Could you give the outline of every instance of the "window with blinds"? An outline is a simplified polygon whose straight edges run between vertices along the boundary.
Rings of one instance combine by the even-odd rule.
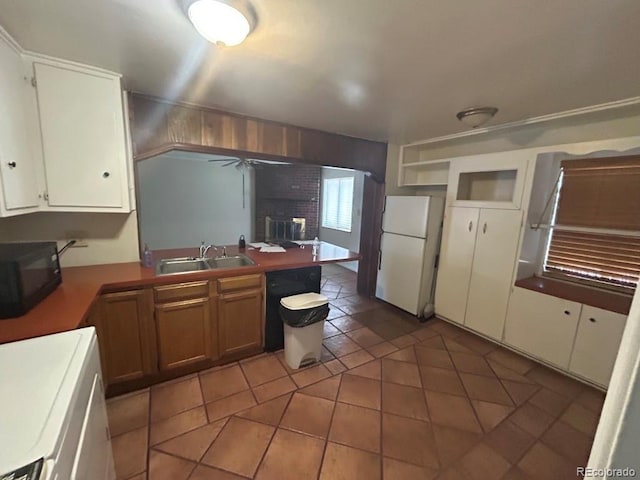
[[[346,177],[342,178],[332,178],[324,180],[323,202],[322,209],[322,227],[329,228],[347,232],[351,232],[352,224],[352,214],[354,181],[354,177]]]
[[[544,267],[545,273],[606,286],[634,290],[640,278],[640,156],[622,157],[563,161],[559,192],[555,209]]]

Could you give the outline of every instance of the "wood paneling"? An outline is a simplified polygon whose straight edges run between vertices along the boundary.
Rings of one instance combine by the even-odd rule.
[[[214,360],[218,357],[216,312],[211,308],[211,303],[215,301],[206,297],[197,299],[156,305],[155,312],[159,365],[161,371],[166,371]]]
[[[386,166],[386,144],[337,134],[287,125],[191,105],[175,104],[159,99],[132,93],[130,103],[132,110],[132,136],[136,159],[141,159],[177,148],[185,150],[192,146],[193,151],[210,151],[215,154],[217,149],[236,150],[238,155],[250,155],[256,158],[297,160],[304,163],[349,168],[370,172],[378,182],[383,182]]]

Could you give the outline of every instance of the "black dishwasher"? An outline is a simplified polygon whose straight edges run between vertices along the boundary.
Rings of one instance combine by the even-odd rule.
[[[280,300],[284,297],[298,294],[311,292],[320,293],[321,275],[321,266],[308,267],[270,272],[266,272],[266,311],[265,334],[265,351],[272,351],[281,350],[284,346],[284,339],[283,324],[280,318],[279,311]]]

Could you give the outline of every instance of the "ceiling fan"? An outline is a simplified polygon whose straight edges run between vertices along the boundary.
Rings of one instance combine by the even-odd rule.
[[[249,159],[245,157],[230,157],[228,158],[223,158],[209,159],[208,162],[226,162],[221,166],[225,167],[233,165],[237,170],[242,171],[247,169],[262,168],[262,164],[263,162],[259,160]]]
[[[230,157],[228,158],[221,158],[209,159],[208,162],[225,162],[222,167],[234,166],[236,170],[240,171],[242,175],[242,204],[244,210],[245,208],[245,170],[262,169],[262,161],[251,159],[244,157]]]

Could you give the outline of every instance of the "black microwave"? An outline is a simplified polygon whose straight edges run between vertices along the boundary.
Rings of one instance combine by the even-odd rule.
[[[56,242],[16,242],[14,243],[0,243],[0,318],[11,318],[23,315],[56,289],[62,281]]]

